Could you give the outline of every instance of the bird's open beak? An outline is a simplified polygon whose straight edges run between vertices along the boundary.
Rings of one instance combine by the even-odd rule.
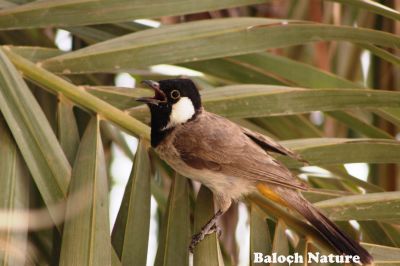
[[[153,89],[155,93],[154,97],[145,97],[137,98],[136,101],[143,102],[149,104],[157,105],[160,103],[166,102],[167,100],[167,98],[165,94],[160,88],[160,86],[158,82],[150,80],[145,80],[141,82],[141,83],[146,85],[152,89]]]

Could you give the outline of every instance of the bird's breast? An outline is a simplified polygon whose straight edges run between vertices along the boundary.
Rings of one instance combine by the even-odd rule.
[[[156,151],[160,157],[162,159],[168,163],[174,170],[184,176],[199,182],[206,186],[216,194],[223,195],[232,199],[239,199],[244,195],[255,191],[255,182],[249,179],[224,175],[223,173],[206,169],[197,169],[189,166],[182,160],[178,151],[174,146],[172,141],[167,139],[167,140],[158,146],[157,145]]]

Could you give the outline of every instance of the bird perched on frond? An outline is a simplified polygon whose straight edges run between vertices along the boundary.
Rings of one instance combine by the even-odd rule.
[[[174,170],[187,177],[200,182],[211,190],[218,210],[201,231],[193,236],[190,246],[191,251],[206,235],[217,231],[216,220],[230,207],[231,202],[257,190],[270,199],[296,211],[312,224],[339,253],[349,255],[359,255],[363,264],[369,264],[373,260],[370,254],[354,240],[348,236],[301,195],[300,191],[307,190],[307,186],[299,180],[282,164],[271,156],[268,152],[273,152],[285,155],[301,161],[300,156],[279,144],[272,139],[242,127],[218,115],[208,112],[202,107],[201,98],[197,88],[190,79],[170,79],[157,82],[153,81],[144,81],[155,93],[154,97],[144,97],[136,100],[146,103],[150,109],[151,115],[151,144],[160,157],[168,163]]]

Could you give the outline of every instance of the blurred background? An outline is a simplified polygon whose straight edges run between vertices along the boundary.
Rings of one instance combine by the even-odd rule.
[[[297,215],[266,200],[253,196],[233,205],[220,221],[223,231],[221,238],[212,235],[203,242],[193,256],[186,249],[189,239],[214,213],[210,191],[176,174],[148,146],[148,109],[135,102],[135,97],[151,92],[141,87],[140,82],[145,79],[157,80],[178,77],[191,78],[200,88],[207,110],[221,114],[241,125],[274,138],[303,155],[312,165],[306,167],[282,157],[278,157],[315,190],[304,194],[353,237],[363,242],[383,265],[400,265],[399,189],[400,129],[400,57],[400,1],[324,1],[320,0],[270,1],[223,1],[219,4],[208,1],[198,5],[195,1],[172,1],[168,4],[157,1],[119,1],[92,3],[88,1],[42,1],[2,0],[0,4],[0,41],[2,45],[1,120],[1,153],[0,174],[3,193],[0,204],[2,211],[0,256],[4,265],[250,265],[252,252],[289,254],[317,250],[327,253],[332,251],[325,241]],[[260,33],[246,34],[254,29],[260,29]]]

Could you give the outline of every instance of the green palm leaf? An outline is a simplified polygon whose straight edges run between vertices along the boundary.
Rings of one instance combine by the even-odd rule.
[[[398,138],[400,123],[400,102],[398,81],[400,39],[395,29],[400,16],[397,1],[343,0],[316,1],[302,0],[295,1],[225,0],[218,1],[68,0],[62,1],[0,0],[0,152],[0,261],[3,265],[153,265],[255,265],[253,252],[305,255],[309,252],[334,253],[333,248],[319,232],[295,213],[256,193],[243,198],[238,212],[233,208],[219,220],[224,233],[220,239],[214,234],[208,235],[190,256],[188,249],[192,234],[197,233],[215,212],[212,191],[174,172],[149,145],[150,133],[148,108],[135,100],[139,97],[153,95],[152,91],[140,87],[140,81],[148,79],[155,80],[189,76],[198,86],[206,110],[223,116],[240,125],[273,138],[308,160],[312,168],[278,154],[270,153],[311,188],[302,194],[373,255],[376,265],[396,265],[400,264],[399,195],[398,167],[400,150]]]

